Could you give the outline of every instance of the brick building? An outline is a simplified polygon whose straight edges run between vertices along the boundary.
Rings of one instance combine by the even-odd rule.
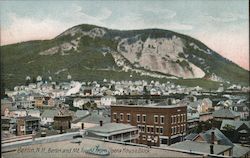
[[[22,117],[18,117],[17,120],[17,134],[18,136],[22,135],[31,134],[35,131],[38,132],[40,129],[40,118],[31,116],[26,116]]]
[[[167,105],[165,102],[157,104],[149,105],[111,105],[111,122],[123,123],[127,123],[133,126],[137,126],[140,130],[140,136],[136,143],[149,145],[160,146],[160,144],[164,144],[169,145],[182,140],[186,133],[187,113],[187,107],[179,105]]]

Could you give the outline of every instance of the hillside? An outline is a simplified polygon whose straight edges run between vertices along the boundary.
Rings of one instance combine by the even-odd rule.
[[[92,25],[78,25],[67,30],[58,36],[51,40],[37,41],[32,41],[9,45],[1,47],[2,62],[3,68],[2,74],[3,80],[7,88],[11,88],[16,85],[24,84],[26,76],[35,77],[40,75],[47,79],[50,75],[56,81],[63,81],[67,80],[67,75],[71,75],[72,79],[85,81],[90,80],[103,80],[103,78],[117,80],[134,80],[138,79],[167,81],[168,80],[183,85],[194,86],[199,85],[206,88],[215,88],[220,84],[217,82],[224,82],[228,81],[245,85],[249,85],[249,72],[230,61],[224,58],[199,41],[195,39],[185,35],[166,30],[155,29],[137,30],[129,31],[113,30]]]

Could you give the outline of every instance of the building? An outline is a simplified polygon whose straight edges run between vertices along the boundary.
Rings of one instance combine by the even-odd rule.
[[[58,116],[54,116],[54,126],[53,124],[54,129],[59,130],[60,130],[60,134],[61,133],[66,130],[69,129],[71,129],[71,126],[72,116],[68,115],[56,115]]]
[[[193,140],[193,141],[200,142],[205,142],[215,144],[223,145],[234,146],[232,142],[218,129],[217,128],[213,128],[213,129],[208,130],[204,132],[198,134]]]
[[[40,130],[40,118],[36,117],[28,116],[24,116],[26,117],[18,117],[17,120],[17,134],[18,136],[22,135],[31,134],[36,131],[36,132]]]
[[[205,113],[200,113],[199,116],[199,121],[202,122],[203,120],[203,122],[207,121],[211,119],[213,119],[212,112],[207,112]]]
[[[101,106],[112,106],[110,105],[116,104],[116,98],[112,96],[105,96],[101,97]]]
[[[111,106],[111,122],[130,124],[133,126],[137,126],[140,130],[140,136],[136,143],[149,145],[160,146],[160,144],[167,144],[169,145],[176,142],[180,141],[186,133],[187,115],[187,107],[179,105],[168,105],[164,102],[158,104],[142,105],[115,105]]]
[[[88,98],[75,98],[73,101],[73,106],[78,108],[82,108],[81,109],[85,106],[83,105],[87,103],[90,102],[90,99]]]
[[[39,95],[35,95],[37,96],[34,96],[34,104],[36,108],[42,108],[43,107],[43,103],[44,99],[43,96]]]
[[[82,128],[82,123],[84,127],[84,129],[85,129],[97,126],[99,126],[100,121],[104,122],[103,123],[103,124],[110,123],[110,117],[106,116],[108,115],[102,115],[104,114],[99,111],[92,111],[86,115],[82,117],[77,118],[72,121],[72,127],[75,128]]]
[[[50,124],[54,123],[54,116],[58,115],[59,113],[59,111],[57,110],[48,109],[44,111],[41,116],[41,124],[44,125],[52,125]]]
[[[40,117],[41,115],[41,114],[40,110],[36,109],[31,109],[27,110],[27,115],[29,115],[35,117]]]
[[[1,130],[4,131],[9,131],[10,127],[10,124],[11,118],[3,116],[1,116]]]
[[[250,122],[248,121],[243,121],[227,120],[223,120],[221,125],[220,129],[231,141],[235,143],[248,144],[250,143]]]
[[[227,108],[224,108],[213,112],[212,116],[214,117],[212,118],[218,121],[222,121],[223,119],[234,120],[240,120],[240,114]]]
[[[195,127],[197,127],[200,121],[199,120],[199,113],[187,113],[187,130],[188,132],[192,131]]]
[[[172,145],[171,146],[171,147],[188,151],[193,152],[193,151],[202,153],[218,155],[228,156],[232,156],[233,152],[233,148],[232,146],[224,145],[212,144],[204,142],[198,142],[190,141],[186,140],[188,141],[184,141],[176,143]]]
[[[83,95],[86,96],[92,96],[92,87],[84,87],[83,91]]]
[[[139,129],[135,126],[131,126],[130,124],[114,123],[109,123],[103,124],[102,120],[101,122],[100,120],[100,126],[96,126],[91,128],[86,129],[86,136],[88,137],[92,137],[102,139],[118,141],[127,142],[136,142],[136,141],[139,137]]]
[[[51,97],[44,97],[43,104],[47,107],[54,107],[55,106],[55,102],[53,98]]]
[[[212,107],[213,109],[212,105],[212,101],[208,98],[204,98],[204,99],[192,102],[187,106],[189,106],[195,110],[199,113],[205,113],[211,111]]]
[[[11,111],[17,110],[17,108],[13,106],[12,102],[8,101],[10,100],[5,99],[1,99],[1,116],[4,116],[9,117],[11,115]]]
[[[196,133],[192,133],[186,136],[185,139],[185,140],[189,140],[188,143],[186,143],[182,142],[174,144],[173,146],[178,148],[181,149],[190,150],[209,153],[209,144],[214,146],[213,147],[214,154],[227,156],[238,157],[243,157],[247,158],[249,156],[250,150],[247,146],[245,147],[239,144],[233,144],[229,138],[224,135],[221,131],[216,128],[215,129],[211,129],[207,131],[197,134]],[[222,147],[226,147],[230,150],[218,150]],[[178,147],[179,145],[177,144],[181,144],[180,147]],[[230,122],[232,120],[226,120]],[[208,145],[201,144],[204,143]]]
[[[238,112],[240,115],[240,119],[243,120],[248,120],[249,116],[249,109],[247,105],[248,104],[242,103],[238,104],[233,104],[229,106],[229,109],[233,111]]]

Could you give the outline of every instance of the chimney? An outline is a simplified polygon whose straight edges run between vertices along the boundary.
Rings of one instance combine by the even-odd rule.
[[[212,143],[210,146],[210,154],[214,154],[214,145]]]
[[[213,130],[211,133],[211,144],[214,144],[215,139],[215,135]]]
[[[101,119],[100,124],[101,127],[103,125],[103,121]]]

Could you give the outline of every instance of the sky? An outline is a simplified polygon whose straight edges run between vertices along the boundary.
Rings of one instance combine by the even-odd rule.
[[[118,0],[120,1],[108,0],[104,1],[98,0],[80,1],[70,0],[51,0],[37,1],[33,0],[27,1],[28,0],[8,1],[0,0],[0,3],[1,45],[10,44],[25,41],[43,39],[51,39],[69,28],[79,24],[92,24],[114,29],[125,30],[152,28],[166,29],[185,34],[196,38],[218,53],[236,63],[249,71],[249,9],[248,0],[153,0]]]

